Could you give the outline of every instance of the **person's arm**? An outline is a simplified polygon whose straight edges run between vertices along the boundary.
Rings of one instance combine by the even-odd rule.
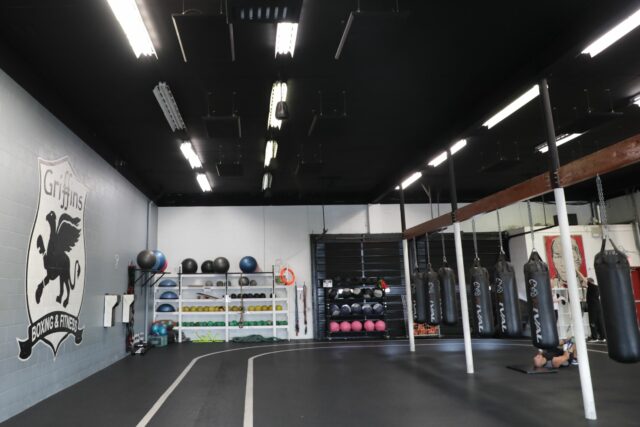
[[[561,356],[559,356],[553,357],[552,362],[552,367],[557,369],[569,361],[569,353],[565,351]]]

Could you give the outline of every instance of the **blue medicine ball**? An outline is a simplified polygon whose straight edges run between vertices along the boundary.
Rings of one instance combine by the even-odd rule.
[[[155,262],[152,268],[152,270],[158,271],[162,270],[163,267],[166,261],[166,257],[162,252],[158,250],[154,250],[153,253],[155,256],[156,261]]]
[[[175,292],[171,291],[166,291],[161,294],[160,299],[178,299],[178,295]]]
[[[161,325],[159,324],[153,324],[151,328],[151,334],[154,335],[160,335],[160,331]]]
[[[244,273],[254,273],[257,269],[258,265],[256,259],[251,256],[244,256],[240,261],[239,266],[240,270]]]
[[[156,311],[159,312],[175,312],[175,309],[173,305],[169,304],[162,304],[158,306]]]
[[[177,285],[175,281],[171,279],[165,279],[161,281],[160,281],[158,285],[160,287],[176,287]]]
[[[167,335],[168,332],[166,326],[162,325],[159,325],[158,331],[158,335],[163,336]]]

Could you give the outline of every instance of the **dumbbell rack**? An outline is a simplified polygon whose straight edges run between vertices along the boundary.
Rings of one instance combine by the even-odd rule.
[[[339,332],[332,332],[328,329],[331,321],[335,321],[339,323],[343,321],[351,321],[358,320],[363,323],[367,320],[382,320],[386,322],[386,314],[388,309],[386,299],[386,293],[380,298],[367,298],[362,296],[343,298],[338,297],[333,300],[329,294],[331,288],[324,288],[326,305],[325,309],[326,317],[326,325],[327,329],[326,334],[327,340],[340,339],[345,340],[364,339],[389,338],[389,334],[388,330],[382,331],[367,331],[363,330],[358,332],[353,331],[347,332],[337,331]],[[384,309],[383,314],[379,314],[365,315],[364,313],[356,315],[352,314],[345,316],[332,316],[330,308],[332,304],[342,305],[343,304],[352,304],[355,303],[363,304],[368,303],[379,303],[383,305]],[[374,290],[378,287],[374,285],[347,285],[343,286],[337,285],[337,289],[346,288],[350,289],[359,288],[363,290],[368,289]]]
[[[290,337],[289,330],[290,321],[287,286],[276,284],[274,272],[247,273],[231,272],[224,274],[195,273],[191,274],[168,274],[164,276],[177,282],[177,287],[154,287],[153,320],[170,319],[177,322],[178,342],[182,342],[184,334],[194,334],[198,337],[198,332],[221,333],[220,339],[229,342],[235,332],[242,330],[270,331],[272,337],[278,337],[278,331],[284,331],[287,339]],[[255,286],[244,286],[234,285],[231,281],[236,282],[242,276],[264,282]],[[239,294],[265,293],[267,298],[230,298],[231,294]],[[270,306],[270,310],[260,311],[248,311],[246,305],[252,303]],[[176,312],[156,312],[157,307],[161,304],[171,304],[176,308]],[[161,299],[160,295],[166,291],[175,291],[178,295],[178,299]],[[246,325],[247,322],[262,321],[268,316],[271,325]],[[198,298],[198,293],[204,293],[218,297],[217,299],[207,298]],[[243,311],[232,311],[231,307],[238,307],[242,302],[245,306]],[[203,310],[184,311],[191,304]],[[185,322],[200,323],[196,326],[184,326]],[[222,307],[221,311],[208,311],[212,307]],[[215,284],[221,280],[225,284],[219,287]],[[210,325],[211,322],[224,324],[215,326]],[[235,325],[240,322],[243,317],[243,325]],[[278,305],[282,305],[282,310],[277,310]]]

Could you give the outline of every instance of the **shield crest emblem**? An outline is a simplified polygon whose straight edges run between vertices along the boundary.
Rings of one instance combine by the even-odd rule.
[[[85,279],[84,213],[86,207],[87,187],[80,182],[67,157],[53,161],[39,159],[39,202],[29,244],[26,268],[26,297],[27,309],[30,321],[27,340],[18,340],[20,350],[19,359],[26,360],[30,357],[34,346],[41,342],[49,346],[55,357],[62,342],[72,335],[76,344],[81,344],[83,330],[79,326],[78,318],[82,304]]]

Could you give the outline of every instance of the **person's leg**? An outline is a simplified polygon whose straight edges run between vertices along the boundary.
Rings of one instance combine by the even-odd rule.
[[[596,328],[599,341],[600,340],[606,340],[606,332],[604,326],[603,316],[602,314],[602,310],[601,308],[597,310],[596,319]]]

